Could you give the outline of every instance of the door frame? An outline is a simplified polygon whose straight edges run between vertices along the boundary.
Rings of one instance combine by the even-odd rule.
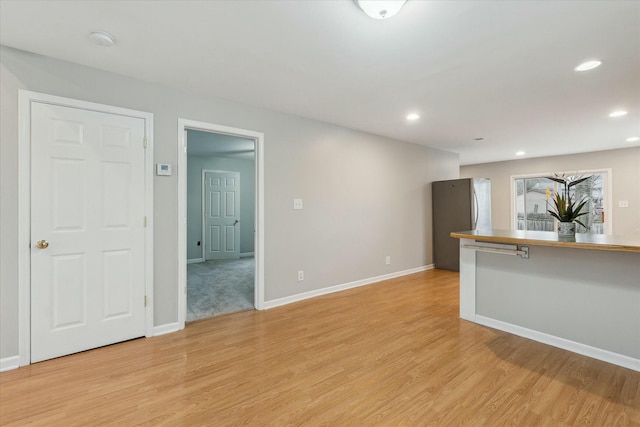
[[[240,172],[231,171],[215,170],[203,169],[201,172],[201,186],[202,190],[201,195],[202,212],[201,217],[202,225],[201,229],[202,247],[202,259],[206,262],[206,232],[205,228],[206,210],[205,178],[206,173],[228,173],[237,175],[238,182],[241,182],[240,176]],[[238,254],[241,254],[239,247],[241,238],[239,238],[237,242],[238,250]],[[238,197],[238,203],[237,210],[240,211],[240,200]],[[238,193],[241,193],[240,188],[238,185]],[[240,235],[241,233],[241,227],[240,229]]]
[[[31,361],[31,301],[30,297],[31,285],[31,235],[30,230],[31,222],[31,106],[34,102],[125,116],[143,119],[147,144],[144,163],[145,189],[144,199],[146,217],[145,240],[145,281],[144,285],[147,302],[145,309],[145,336],[150,338],[153,334],[153,192],[153,114],[145,112],[58,96],[23,90],[19,90],[18,115],[19,128],[18,133],[19,144],[18,151],[18,295],[18,334],[19,366],[29,365]]]
[[[187,142],[185,138],[186,130],[195,130],[230,135],[254,140],[255,154],[254,166],[255,170],[255,218],[254,222],[255,234],[254,238],[255,264],[254,293],[254,305],[257,310],[264,309],[264,171],[264,134],[259,132],[181,118],[178,118],[177,140],[178,160],[178,213],[179,217],[178,236],[178,293],[177,297],[178,307],[178,329],[184,329],[186,320],[187,264],[186,238],[187,214]]]

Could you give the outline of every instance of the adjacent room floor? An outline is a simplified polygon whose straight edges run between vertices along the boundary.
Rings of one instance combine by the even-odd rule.
[[[187,269],[187,322],[239,311],[254,309],[254,284],[255,262],[253,256],[236,260],[212,260],[200,263],[188,264]]]

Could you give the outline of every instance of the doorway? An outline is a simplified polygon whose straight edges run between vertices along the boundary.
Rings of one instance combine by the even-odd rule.
[[[179,285],[178,306],[179,329],[186,322],[247,309],[262,309],[264,294],[262,287],[263,272],[260,249],[263,245],[262,211],[262,133],[179,119],[180,153],[178,167],[180,214],[184,219],[179,231]]]

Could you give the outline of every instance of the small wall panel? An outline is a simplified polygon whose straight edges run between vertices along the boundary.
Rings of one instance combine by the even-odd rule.
[[[229,192],[225,192],[225,200],[226,204],[225,209],[225,216],[228,217],[235,217],[236,214],[235,209],[235,192],[233,191],[227,191]]]
[[[130,250],[121,250],[117,251],[109,251],[103,252],[103,273],[104,319],[131,315],[132,302],[131,275],[132,268],[131,261],[131,254]]]
[[[102,193],[103,201],[103,224],[105,228],[125,228],[130,226],[130,199],[131,175],[130,164],[126,163],[112,162],[103,162],[102,167],[103,171],[102,182],[103,189]]]
[[[131,130],[127,128],[114,127],[106,126],[101,127],[102,137],[102,144],[104,148],[114,148],[119,149],[126,150],[130,149],[131,145]]]
[[[226,226],[225,229],[226,236],[225,243],[225,252],[234,252],[235,250],[235,227],[233,226]]]
[[[219,218],[221,215],[221,196],[219,191],[215,190],[210,192],[210,207],[209,211],[210,218]]]
[[[209,230],[210,236],[210,246],[209,251],[214,252],[221,252],[220,241],[221,234],[220,236],[221,229],[220,231],[220,226],[210,226]]]
[[[52,263],[51,298],[52,296],[52,330],[63,329],[71,327],[84,325],[86,321],[86,283],[85,254],[71,254],[69,255],[52,256]]]
[[[52,226],[54,231],[75,230],[83,230],[85,227],[85,196],[86,169],[84,160],[74,159],[52,158],[51,171],[52,176],[51,183],[51,193],[53,208]],[[47,185],[43,181],[33,185]]]
[[[84,140],[84,127],[83,123],[79,122],[64,120],[52,119],[53,127],[53,142],[58,143],[82,145]]]

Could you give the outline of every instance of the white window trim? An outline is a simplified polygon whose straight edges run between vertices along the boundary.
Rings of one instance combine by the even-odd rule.
[[[604,209],[605,215],[604,234],[613,234],[613,188],[612,190],[613,175],[611,167],[596,169],[565,171],[561,171],[536,173],[512,175],[510,177],[510,215],[511,229],[516,231],[517,227],[516,208],[517,210],[517,198],[515,182],[517,179],[553,176],[554,174],[575,175],[583,175],[600,174],[604,176],[604,184],[605,192]]]

